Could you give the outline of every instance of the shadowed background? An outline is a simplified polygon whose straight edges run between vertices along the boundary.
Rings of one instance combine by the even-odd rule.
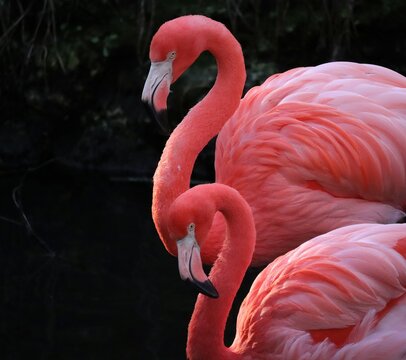
[[[187,326],[196,296],[195,292],[179,279],[176,259],[166,253],[155,231],[150,214],[152,185],[151,178],[167,138],[147,115],[140,102],[140,94],[149,68],[148,49],[151,36],[164,21],[186,14],[204,14],[224,23],[242,44],[248,75],[246,89],[260,83],[270,75],[293,67],[312,65],[334,60],[346,60],[379,64],[406,74],[406,4],[403,0],[359,1],[354,0],[270,1],[263,0],[191,1],[59,0],[24,1],[20,0],[2,0],[0,4],[0,197],[0,337],[5,343],[0,348],[1,359],[184,359]],[[172,87],[173,91],[169,98],[169,119],[173,129],[189,108],[207,92],[215,78],[215,61],[205,53],[192,68]],[[199,158],[193,176],[194,183],[214,180],[213,166],[214,146],[213,140]],[[244,295],[258,270],[250,270],[239,298]],[[227,343],[233,338],[235,311],[225,338]]]

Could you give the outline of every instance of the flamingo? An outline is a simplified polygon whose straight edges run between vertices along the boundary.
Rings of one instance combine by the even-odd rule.
[[[178,259],[180,275],[198,286],[205,295],[199,293],[189,326],[186,352],[189,359],[229,359],[337,360],[406,359],[406,224],[357,224],[337,229],[308,241],[272,262],[257,277],[238,311],[236,337],[230,347],[226,347],[223,340],[227,317],[246,270],[250,264],[255,245],[255,225],[250,206],[236,190],[224,184],[207,184],[196,186],[179,196],[170,209],[168,225],[171,240],[178,249]],[[199,250],[205,241],[217,210],[225,217],[228,231],[223,247],[207,278],[203,270]]]
[[[166,102],[171,84],[207,49],[217,60],[218,72],[215,83],[207,95],[190,110],[168,139],[154,176],[152,214],[157,231],[167,250],[176,257],[177,249],[170,240],[167,225],[167,217],[172,203],[178,196],[189,188],[192,169],[198,154],[212,137],[218,134],[215,157],[216,182],[228,185],[238,190],[251,206],[257,230],[257,240],[251,266],[264,265],[277,256],[316,236],[342,226],[360,223],[392,223],[404,221],[406,202],[406,78],[391,70],[375,65],[341,62],[326,63],[318,66],[297,68],[270,77],[260,86],[254,87],[241,99],[246,76],[242,51],[239,43],[223,24],[203,16],[191,15],[177,18],[163,24],[153,37],[150,48],[151,67],[142,94],[142,99],[151,106],[157,117],[166,112]],[[218,213],[202,252],[203,261],[210,264],[214,262],[224,240],[225,219]]]

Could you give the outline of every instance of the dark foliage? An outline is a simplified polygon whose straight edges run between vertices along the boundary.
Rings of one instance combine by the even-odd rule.
[[[0,165],[6,168],[20,169],[36,165],[51,158],[79,167],[147,175],[152,173],[165,139],[146,115],[140,104],[139,96],[148,68],[148,47],[151,36],[164,21],[183,14],[198,13],[210,16],[226,24],[241,42],[245,53],[248,75],[247,87],[257,84],[273,73],[297,66],[312,65],[333,60],[348,60],[377,63],[406,73],[406,46],[403,16],[406,10],[405,1],[358,1],[354,0],[284,1],[246,1],[228,0],[221,4],[215,1],[180,2],[108,0],[80,2],[70,0],[10,1],[2,0],[0,18],[3,34],[0,39],[1,92]],[[176,125],[187,110],[207,91],[215,77],[215,67],[212,59],[207,55],[174,86],[174,92],[170,100],[170,114],[172,126]]]

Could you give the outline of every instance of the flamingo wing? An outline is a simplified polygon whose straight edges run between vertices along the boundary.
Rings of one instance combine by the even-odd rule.
[[[236,184],[242,186],[243,178],[252,174],[260,173],[265,182],[268,175],[280,170],[288,180],[312,181],[335,196],[346,197],[359,197],[375,201],[395,202],[400,197],[406,201],[406,191],[404,186],[398,186],[405,182],[406,146],[404,140],[406,133],[406,78],[388,69],[373,65],[338,62],[324,64],[316,67],[295,69],[273,76],[262,85],[251,89],[243,99],[238,109],[219,134],[216,152],[216,173],[218,181],[232,186]]]
[[[371,99],[377,104],[402,115],[406,114],[405,107],[401,100],[404,99],[403,91],[406,87],[406,78],[398,73],[386,68],[375,65],[346,62],[331,62],[312,67],[304,67],[292,69],[283,73],[271,75],[262,85],[251,88],[244,97],[233,118],[239,118],[248,113],[250,118],[254,118],[280,104],[290,102],[322,103],[331,104],[339,108],[346,105],[334,96],[334,92],[346,92],[359,95]]]
[[[218,136],[215,162],[217,182],[226,184],[237,189],[250,205],[253,211],[258,234],[255,258],[256,263],[268,263],[271,251],[275,256],[282,254],[309,239],[338,227],[358,223],[395,223],[405,214],[400,210],[406,206],[406,133],[406,79],[393,71],[378,66],[347,63],[330,63],[311,68],[294,69],[282,74],[274,75],[262,85],[249,90],[232,117],[225,125]],[[272,237],[272,250],[267,244]]]
[[[399,197],[406,199],[406,188],[398,185],[406,182],[406,146],[402,138],[406,133],[406,121],[396,121],[384,112],[379,113],[380,117],[372,126],[349,114],[340,112],[326,105],[299,103],[282,104],[252,120],[242,119],[237,130],[223,142],[219,140],[217,150],[217,180],[247,192],[252,191],[253,181],[264,187],[273,182],[273,177],[280,175],[291,184],[324,191],[336,197],[353,197],[376,201],[386,201],[394,204]],[[374,119],[378,118],[378,110],[375,108]],[[367,98],[362,101],[370,103]]]
[[[396,355],[390,359],[401,359],[402,354],[406,354],[406,228],[403,224],[383,225],[360,224],[338,229],[307,242],[296,249],[277,259],[262,271],[253,284],[251,289],[240,309],[237,322],[237,333],[233,346],[234,350],[243,352],[248,348],[258,354],[258,359],[266,358],[265,354],[275,354],[277,359],[296,359],[305,354],[314,354],[308,359],[353,359],[343,354],[364,353],[356,359],[371,359],[371,352],[365,353],[374,343],[377,350],[382,341],[386,342],[385,348],[392,349]]]

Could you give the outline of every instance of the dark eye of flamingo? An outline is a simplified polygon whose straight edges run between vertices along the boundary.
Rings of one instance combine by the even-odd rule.
[[[169,52],[167,56],[167,60],[174,60],[176,57],[176,51],[172,51],[170,52]]]

